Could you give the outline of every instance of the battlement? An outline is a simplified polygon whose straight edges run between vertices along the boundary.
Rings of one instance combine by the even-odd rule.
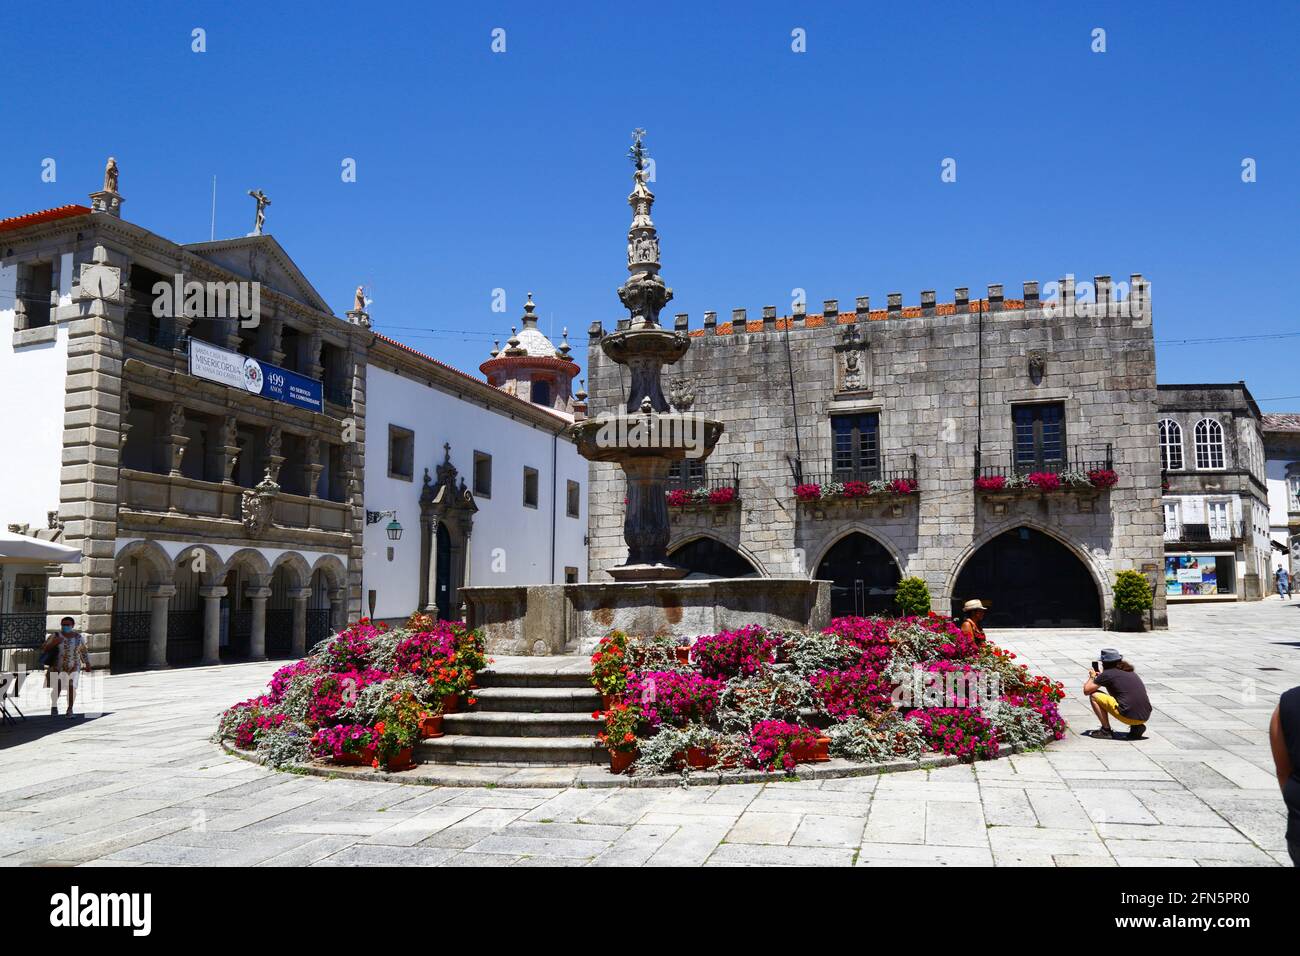
[[[807,313],[804,302],[795,303],[789,316],[778,316],[776,306],[763,306],[760,319],[750,319],[745,308],[732,309],[730,321],[718,322],[717,311],[704,311],[702,327],[692,329],[688,312],[675,314],[672,325],[674,330],[686,332],[693,337],[750,334],[789,329],[794,330],[898,319],[941,317],[969,314],[1040,310],[1065,316],[1091,317],[1100,314],[1145,316],[1150,308],[1149,283],[1139,274],[1132,274],[1128,282],[1114,283],[1109,275],[1094,276],[1092,282],[1076,283],[1073,274],[1046,283],[1041,298],[1038,280],[1024,281],[1019,299],[1005,299],[1003,284],[988,284],[986,297],[971,299],[968,286],[955,288],[953,301],[938,303],[935,290],[921,290],[919,306],[904,306],[902,292],[888,293],[886,308],[871,309],[869,296],[856,296],[852,311],[841,311],[838,299],[824,299],[820,313]],[[603,324],[592,322],[588,332],[593,343],[604,334]],[[630,320],[621,320],[616,328],[626,328]],[[1081,286],[1087,295],[1080,297]]]

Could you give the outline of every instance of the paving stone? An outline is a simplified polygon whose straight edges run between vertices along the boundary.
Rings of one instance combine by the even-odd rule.
[[[855,848],[862,844],[867,815],[853,816],[806,814],[800,822],[790,841],[791,845]]]
[[[778,846],[740,843],[725,843],[718,846],[705,863],[709,866],[732,865],[804,866],[852,866],[854,855],[852,850],[840,848],[796,846]]]
[[[743,813],[726,836],[728,842],[755,844],[768,844],[783,845],[790,842],[802,819],[802,815],[795,813],[777,813],[752,810]]]

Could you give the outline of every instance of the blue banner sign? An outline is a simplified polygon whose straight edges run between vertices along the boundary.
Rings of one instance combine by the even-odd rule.
[[[220,348],[198,339],[190,339],[190,373],[196,377],[214,381],[293,406],[319,412],[323,410],[323,384],[291,370],[284,369],[229,350]]]

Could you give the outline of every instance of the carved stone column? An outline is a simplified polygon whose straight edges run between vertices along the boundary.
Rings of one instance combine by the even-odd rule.
[[[221,431],[219,451],[221,464],[219,472],[223,484],[234,484],[234,473],[238,463],[239,449],[237,442],[238,428],[238,422],[235,416],[229,415],[224,419]]]
[[[150,634],[147,663],[147,668],[158,669],[167,667],[166,654],[169,600],[175,593],[176,589],[174,585],[163,584],[151,586],[148,590],[150,602]]]
[[[198,591],[204,602],[202,665],[214,665],[220,663],[220,609],[221,599],[227,595],[228,589],[224,586],[201,586]]]
[[[267,345],[266,360],[271,364],[279,366],[283,365],[285,354],[282,347],[283,343],[283,321],[278,314],[273,314],[267,325]]]
[[[435,516],[427,521],[428,536],[427,579],[427,596],[424,610],[436,619],[438,611],[438,599],[437,588],[438,584],[437,537],[439,521]]]
[[[266,640],[266,620],[267,602],[272,592],[270,587],[262,586],[245,588],[245,595],[250,599],[251,605],[250,660],[266,660],[265,646]]]
[[[163,440],[165,451],[165,463],[171,477],[180,477],[183,457],[189,439],[184,433],[186,423],[184,406],[178,402],[172,402],[170,408],[167,433]],[[174,506],[169,510],[178,510]]]
[[[331,588],[328,592],[330,607],[330,627],[332,631],[340,630],[346,626],[346,601],[347,593],[346,588]]]
[[[462,582],[460,586],[462,593],[458,594],[458,609],[461,621],[467,618],[467,606],[463,597],[463,589],[471,586],[472,553],[471,548],[472,537],[471,530],[467,523],[463,523],[463,537],[464,541],[463,554],[463,567]]]
[[[308,602],[311,595],[311,587],[296,587],[289,589],[288,593],[293,603],[293,608],[291,650],[291,656],[298,659],[306,655],[306,622]]]
[[[319,331],[313,331],[307,339],[307,353],[304,366],[307,377],[319,380],[322,378],[323,368],[320,358],[322,353],[323,340]]]
[[[306,459],[304,465],[304,484],[308,497],[315,499],[319,497],[318,492],[318,484],[323,468],[320,458],[320,439],[314,436],[309,438],[306,443]]]
[[[265,474],[274,482],[278,483],[280,469],[285,459],[281,454],[282,438],[282,428],[278,424],[270,427],[267,432],[265,452]]]

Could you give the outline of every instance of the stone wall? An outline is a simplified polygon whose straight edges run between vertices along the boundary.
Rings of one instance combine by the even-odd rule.
[[[713,512],[701,508],[676,516],[671,548],[702,534],[724,541],[758,566],[761,575],[810,574],[833,543],[853,529],[877,538],[893,554],[903,574],[925,578],[937,608],[946,608],[959,569],[973,551],[1001,531],[1024,524],[1040,529],[1067,544],[1094,575],[1109,618],[1114,571],[1134,567],[1159,580],[1163,552],[1153,339],[1148,287],[1135,275],[1134,294],[1118,306],[1108,303],[1107,284],[1099,280],[1101,308],[1074,305],[1071,282],[1055,303],[1039,302],[1036,283],[1026,283],[1026,300],[1003,300],[1000,287],[991,287],[981,320],[979,305],[959,289],[955,303],[936,305],[933,293],[922,293],[922,307],[902,308],[901,296],[891,295],[889,309],[872,311],[863,299],[854,313],[839,314],[833,301],[820,314],[778,319],[769,307],[760,321],[748,321],[741,310],[726,324],[707,312],[704,329],[691,329],[692,348],[679,365],[665,369],[665,383],[682,378],[694,387],[694,410],[725,422],[725,433],[708,463],[710,477],[727,475],[738,461],[741,505]],[[1084,458],[1102,459],[1109,444],[1120,483],[1101,495],[1058,493],[992,501],[972,488],[977,440],[984,465],[1008,463],[1012,448],[1012,403],[1060,401],[1065,405],[1066,443]],[[832,412],[878,411],[882,463],[885,470],[909,468],[914,454],[921,492],[900,502],[809,505],[794,500],[791,459],[801,457],[805,472],[829,469]],[[622,475],[613,465],[590,466],[590,559],[592,580],[608,580],[602,569],[622,561]],[[623,403],[626,372],[609,361],[599,348],[601,328],[593,325],[589,350],[590,416],[610,411]],[[1156,588],[1156,621],[1164,621],[1163,589]],[[980,386],[980,325],[983,329],[982,396]]]

